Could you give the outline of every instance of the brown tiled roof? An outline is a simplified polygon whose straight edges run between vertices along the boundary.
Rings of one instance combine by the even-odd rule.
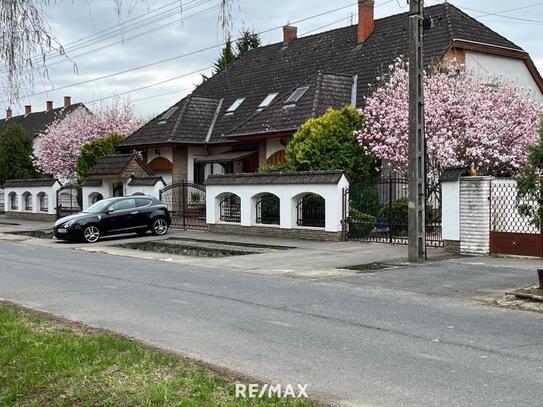
[[[128,184],[131,186],[153,186],[158,182],[162,182],[165,184],[162,177],[158,176],[160,177],[133,177],[129,180]]]
[[[51,178],[39,178],[37,179],[18,179],[8,180],[4,183],[3,188],[15,187],[50,187],[54,185],[58,180]]]
[[[368,94],[398,57],[408,55],[408,12],[375,20],[375,30],[363,44],[357,44],[357,25],[350,26],[299,38],[285,46],[282,42],[254,49],[232,64],[224,71],[215,75],[195,89],[193,93],[177,103],[178,109],[166,123],[159,124],[161,114],[120,143],[125,147],[145,145],[176,143],[205,143],[208,130],[212,128],[210,143],[219,143],[235,136],[296,130],[307,119],[323,113],[329,107],[339,108],[350,103],[353,78],[357,74],[357,105],[361,104],[364,96]],[[426,17],[433,18],[434,26],[425,33],[424,52],[424,62],[426,66],[434,65],[442,58],[455,41],[460,40],[485,43],[497,47],[508,48],[523,52],[518,46],[448,3],[444,3],[425,8]],[[283,103],[293,91],[300,86],[310,87],[294,108],[284,110]],[[279,93],[273,103],[263,111],[257,112],[258,105],[271,93]],[[233,115],[224,115],[225,111],[237,98],[246,98]],[[214,113],[220,105],[220,111],[217,120],[213,122]]]
[[[88,176],[111,175],[116,174],[120,174],[125,167],[134,159],[144,168],[147,172],[152,173],[152,172],[145,163],[141,160],[137,154],[129,153],[131,154],[119,154],[106,156],[98,160],[95,166],[89,171]]]
[[[81,184],[81,186],[86,187],[93,187],[102,186],[103,184],[103,180],[99,179],[85,179]]]
[[[238,174],[210,175],[206,181],[205,185],[248,185],[271,184],[337,184],[345,173],[342,171],[316,171],[314,172],[286,172]]]
[[[65,107],[61,107],[49,110],[50,111],[33,112],[26,115],[22,115],[14,116],[8,119],[4,119],[0,120],[0,135],[9,124],[18,124],[22,126],[30,137],[34,137],[43,132],[52,124],[57,121],[62,119],[72,112],[79,108],[87,109],[83,103],[77,103]]]

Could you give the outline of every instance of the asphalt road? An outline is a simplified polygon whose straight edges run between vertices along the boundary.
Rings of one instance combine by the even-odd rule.
[[[520,270],[501,270],[482,266],[445,263],[332,280],[315,281],[208,269],[17,243],[0,242],[0,298],[136,337],[150,343],[265,381],[308,384],[308,394],[345,404],[391,406],[509,406],[540,405],[543,391],[543,315],[488,307],[464,295],[458,279],[478,282],[484,286],[491,275],[511,278],[512,273],[521,273],[524,277],[511,280],[510,284],[534,280]],[[453,282],[454,290],[443,289]]]

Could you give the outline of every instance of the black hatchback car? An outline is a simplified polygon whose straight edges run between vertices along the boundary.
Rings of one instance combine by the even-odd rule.
[[[147,196],[129,196],[131,197],[112,198],[99,201],[80,213],[62,218],[56,221],[54,227],[54,234],[57,239],[68,240],[83,240],[89,243],[95,243],[104,235],[131,233],[145,234],[149,230],[156,235],[162,235],[166,234],[171,223],[171,217],[166,205],[153,197]]]

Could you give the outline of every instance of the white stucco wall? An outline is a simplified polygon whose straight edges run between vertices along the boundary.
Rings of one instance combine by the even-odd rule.
[[[148,148],[147,151],[147,163],[149,163],[154,159],[158,157],[162,157],[168,159],[171,163],[173,160],[173,155],[172,148],[170,147],[161,147],[157,148]]]
[[[286,148],[282,143],[281,145],[281,139],[279,138],[275,138],[273,139],[267,139],[266,142],[266,159],[267,159],[275,153]]]
[[[241,200],[241,226],[252,226],[257,225],[255,221],[256,210],[255,205],[257,195],[264,193],[272,193],[280,198],[280,226],[267,225],[270,227],[278,227],[286,229],[311,229],[307,227],[300,227],[296,225],[297,211],[296,213],[297,198],[308,193],[315,193],[325,198],[325,231],[338,232],[342,230],[343,190],[348,188],[349,184],[344,175],[337,184],[271,184],[265,185],[208,185],[206,192],[206,212],[207,222],[211,224],[224,223],[219,220],[220,213],[219,208],[220,194],[231,193],[238,195]]]
[[[444,182],[441,184],[442,188],[442,236],[444,240],[460,241],[460,180],[456,181],[448,182]]]
[[[4,206],[5,213],[12,212],[10,204],[11,203],[10,194],[14,191],[17,195],[18,208],[16,212],[44,213],[51,214],[55,214],[56,202],[56,192],[61,186],[59,182],[56,182],[53,186],[49,187],[5,187],[4,190],[5,197]],[[48,196],[48,208],[47,212],[40,210],[38,195],[43,192]],[[23,199],[23,194],[28,191],[32,197],[32,211],[26,211]]]
[[[466,51],[466,57],[465,61],[466,69],[479,75],[484,77],[493,76],[501,76],[507,79],[513,80],[522,86],[532,91],[537,101],[543,104],[543,95],[532,76],[524,61],[518,59],[499,56],[471,51]]]
[[[158,200],[160,196],[160,190],[166,186],[166,183],[159,181],[155,185],[151,186],[132,186],[128,184],[126,187],[126,196],[130,195],[141,194],[156,197]]]

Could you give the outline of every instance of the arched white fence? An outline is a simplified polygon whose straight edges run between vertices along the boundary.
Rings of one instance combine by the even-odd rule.
[[[210,175],[206,182],[206,200],[207,222],[211,231],[237,232],[248,234],[260,234],[322,239],[326,235],[330,238],[340,238],[342,230],[343,208],[343,191],[349,187],[349,183],[342,171],[328,171],[324,172],[272,173]]]

